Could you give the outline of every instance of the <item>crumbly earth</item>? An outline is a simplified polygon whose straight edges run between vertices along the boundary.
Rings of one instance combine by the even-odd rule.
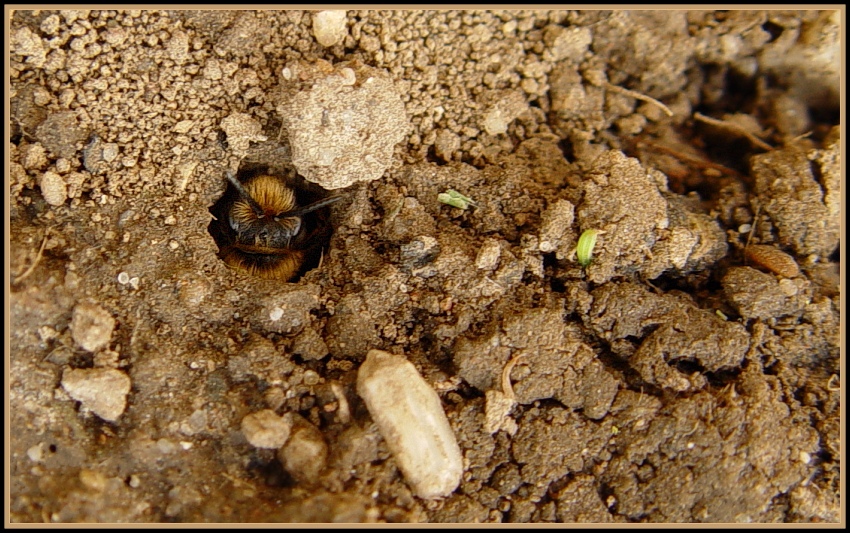
[[[838,522],[840,518],[840,230],[839,37],[838,11],[348,11],[344,16],[303,11],[17,10],[11,16],[9,377],[11,522]],[[344,197],[329,208],[332,233],[318,266],[291,284],[258,279],[227,269],[208,230],[211,206],[225,193],[225,172],[257,164],[291,177],[302,163],[321,170],[332,164],[322,127],[348,142],[347,163],[323,174]],[[463,480],[450,497],[427,501],[414,496],[356,389],[357,370],[371,348],[406,356],[439,395],[463,455]],[[797,260],[801,274],[791,280],[744,260],[747,243],[775,246]],[[572,253],[583,230],[601,229],[590,265],[583,269]],[[440,203],[438,195],[453,189],[473,200],[465,209]],[[378,180],[358,181],[357,171],[386,169]],[[337,78],[297,78],[307,71]]]

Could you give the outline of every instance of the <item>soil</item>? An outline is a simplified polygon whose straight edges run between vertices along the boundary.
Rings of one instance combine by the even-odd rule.
[[[9,375],[11,522],[839,522],[840,506],[840,252],[839,11],[348,11],[345,16],[302,11],[40,10],[11,12]],[[333,234],[320,241],[317,266],[288,282],[262,279],[225,266],[209,228],[231,172],[261,168],[304,192],[343,195],[323,215]],[[357,371],[371,348],[403,355],[438,394],[463,455],[460,485],[446,498],[416,497],[357,390]],[[598,230],[596,245],[587,251],[587,230]]]

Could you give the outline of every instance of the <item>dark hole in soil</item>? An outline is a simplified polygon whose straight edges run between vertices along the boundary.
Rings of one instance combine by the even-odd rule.
[[[293,484],[292,478],[284,469],[280,462],[276,458],[270,461],[266,461],[256,456],[252,458],[247,467],[248,470],[254,472],[268,487],[279,488],[285,487]]]
[[[769,21],[762,24],[762,29],[769,33],[771,37],[768,42],[773,42],[783,33],[784,29],[783,27],[775,23]]]
[[[829,261],[832,262],[836,263],[840,262],[840,244],[832,253],[829,257]]]
[[[704,374],[710,384],[715,387],[721,388],[727,385],[728,383],[736,381],[740,376],[742,369],[740,368],[733,368],[729,369],[724,369],[713,372],[705,372]]]
[[[566,161],[573,164],[576,160],[573,144],[567,139],[562,139],[558,144],[563,154]]]
[[[241,257],[242,265],[256,265],[258,269],[273,268],[285,258],[294,257],[289,251],[303,252],[303,259],[292,259],[293,266],[290,274],[277,276],[281,281],[296,282],[305,274],[320,265],[324,252],[328,249],[333,230],[330,220],[330,206],[325,206],[301,216],[300,228],[288,246],[275,247],[275,254],[245,252],[239,248],[235,253]],[[241,197],[232,184],[228,184],[225,194],[209,209],[214,218],[208,226],[208,230],[218,246],[221,258],[237,244],[237,235],[230,223],[230,213],[233,205]],[[280,180],[295,193],[296,206],[304,207],[329,197],[328,192],[316,185],[310,183],[299,176],[280,176],[263,166],[242,168],[237,174],[237,179],[244,184],[256,177],[264,174],[274,176]]]
[[[603,482],[599,485],[598,490],[599,498],[607,508],[609,498],[614,496],[614,489],[608,484]],[[617,506],[615,497],[613,505],[609,506],[609,512],[616,513],[616,508]]]
[[[689,375],[696,373],[706,374],[704,367],[695,361],[684,359],[667,362],[671,366],[672,366],[684,374]]]

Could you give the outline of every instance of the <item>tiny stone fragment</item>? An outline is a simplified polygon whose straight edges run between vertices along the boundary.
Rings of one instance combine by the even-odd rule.
[[[313,33],[318,43],[324,47],[330,47],[342,41],[347,33],[346,28],[346,10],[325,10],[315,14],[313,18]]]
[[[495,239],[489,238],[484,241],[479,250],[475,261],[476,267],[480,270],[494,270],[498,264],[501,252],[501,249],[498,242]]]
[[[405,477],[416,495],[424,499],[433,499],[448,496],[458,487],[463,471],[462,456],[454,434],[444,412],[438,395],[417,371],[413,364],[400,356],[373,349],[368,352],[366,359],[358,371],[357,389]]]
[[[10,41],[10,53],[28,57],[28,61],[36,68],[40,68],[44,65],[46,58],[46,52],[44,48],[42,39],[40,38],[27,27],[23,26],[12,33]]]
[[[506,90],[502,91],[486,91],[480,95],[485,107],[485,111],[481,119],[481,125],[488,135],[498,135],[506,133],[509,125],[524,112],[528,110],[528,104],[523,93],[517,90]]]
[[[41,175],[40,186],[44,200],[49,204],[55,206],[63,205],[67,199],[67,188],[66,184],[61,176],[53,172],[48,171]]]
[[[130,390],[131,384],[130,378],[124,372],[111,368],[94,368],[92,369],[78,369],[66,370],[63,374],[61,383],[64,390],[74,399],[81,402],[82,406],[90,410],[99,417],[106,421],[113,422],[119,418],[126,408],[126,397]]]
[[[47,166],[48,162],[45,148],[39,143],[34,143],[30,144],[26,144],[19,149],[20,157],[20,161],[24,168],[28,170],[40,170]]]
[[[310,483],[315,482],[327,463],[328,447],[323,438],[321,431],[308,421],[299,415],[288,413],[284,418],[290,423],[292,430],[289,438],[283,446],[278,451],[277,455],[285,470],[297,481],[303,483]]]
[[[89,303],[81,303],[75,307],[70,327],[73,339],[83,348],[90,352],[94,352],[104,347],[109,343],[115,324],[115,320],[109,312],[97,305]]]
[[[518,427],[515,421],[509,417],[509,413],[516,406],[516,400],[508,396],[502,391],[492,389],[485,391],[485,429],[490,435],[503,428],[508,434],[513,435],[516,433]]]
[[[415,238],[410,242],[402,245],[400,257],[402,264],[408,267],[413,268],[419,267],[434,260],[440,254],[440,247],[438,241],[432,237],[423,235]]]
[[[289,437],[292,425],[287,419],[279,416],[272,410],[266,409],[261,411],[250,414],[243,418],[241,426],[244,435],[250,444],[258,448],[262,448],[277,449],[284,445]]]

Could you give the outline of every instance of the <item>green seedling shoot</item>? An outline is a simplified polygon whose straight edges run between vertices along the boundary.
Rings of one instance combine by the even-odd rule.
[[[604,231],[593,229],[588,229],[583,232],[578,241],[576,249],[576,254],[578,262],[582,267],[587,267],[591,262],[593,258],[593,251],[599,234],[605,233]]]
[[[476,203],[470,198],[453,189],[449,189],[448,191],[438,194],[437,198],[440,202],[463,210],[467,209],[469,205],[476,206]]]

